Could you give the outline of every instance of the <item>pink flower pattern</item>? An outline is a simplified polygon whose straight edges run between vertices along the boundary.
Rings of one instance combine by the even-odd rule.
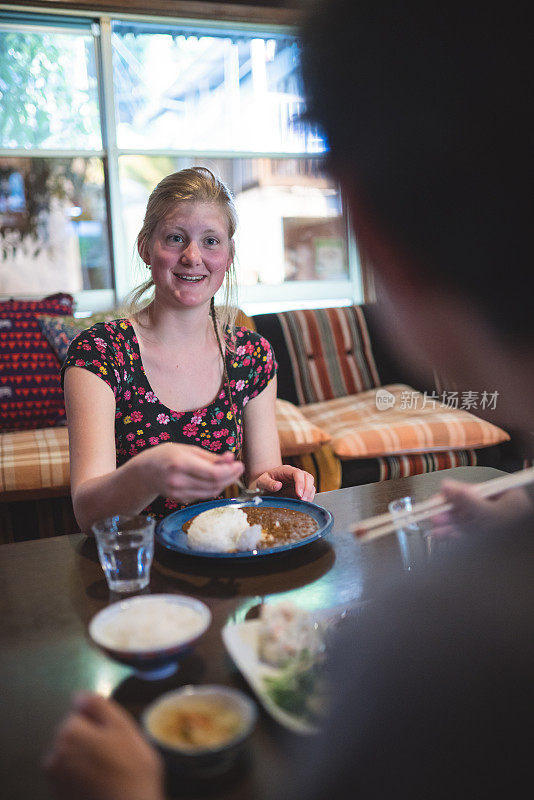
[[[135,333],[129,321],[122,319],[98,324],[80,334],[71,343],[63,368],[74,365],[83,367],[96,374],[110,386],[114,393],[116,402],[115,438],[118,467],[147,447],[153,447],[168,441],[195,445],[214,452],[237,451],[236,426],[241,444],[243,410],[249,401],[260,393],[275,375],[277,367],[271,346],[263,337],[245,328],[236,328],[236,348],[227,361],[233,400],[231,407],[227,389],[223,388],[208,407],[186,412],[170,409],[161,403],[146,378]],[[171,498],[157,497],[143,512],[159,518],[182,506]],[[235,419],[226,417],[229,411],[235,412]]]

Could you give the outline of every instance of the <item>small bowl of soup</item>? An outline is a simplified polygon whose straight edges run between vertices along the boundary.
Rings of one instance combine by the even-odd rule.
[[[188,685],[162,695],[146,708],[141,719],[144,730],[153,743],[158,747],[172,767],[193,773],[216,775],[228,769],[243,750],[245,743],[255,726],[257,718],[257,708],[255,703],[241,691],[221,685]]]

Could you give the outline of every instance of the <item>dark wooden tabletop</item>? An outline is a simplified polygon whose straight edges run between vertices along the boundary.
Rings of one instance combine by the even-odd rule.
[[[389,500],[408,494],[421,501],[438,490],[444,476],[477,483],[503,474],[499,470],[483,467],[462,467],[451,470],[318,494],[315,501],[334,513],[334,528],[325,538],[286,554],[230,563],[176,554],[157,546],[149,591],[190,594],[202,600],[212,609],[213,623],[191,654],[184,658],[177,673],[164,680],[149,682],[134,678],[130,670],[110,660],[93,646],[87,636],[87,623],[97,611],[119,598],[109,593],[93,542],[81,533],[0,546],[0,657],[1,735],[0,759],[3,795],[11,800],[42,800],[51,796],[40,768],[40,758],[68,707],[71,695],[80,688],[111,695],[137,717],[144,706],[159,694],[187,683],[221,683],[250,691],[227,655],[219,632],[229,619],[241,619],[264,598],[286,596],[312,610],[372,598],[391,574],[399,573],[401,565],[395,538],[390,536],[361,546],[347,530],[353,522],[386,511]],[[214,784],[188,784],[180,779],[179,790],[171,781],[170,794],[184,798],[204,796],[219,800],[253,800],[284,755],[290,735],[262,710],[243,763]]]

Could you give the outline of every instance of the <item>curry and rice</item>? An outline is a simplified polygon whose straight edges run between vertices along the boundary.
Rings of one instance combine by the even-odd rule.
[[[256,505],[239,509],[234,506],[222,506],[203,512],[184,523],[183,530],[187,535],[189,545],[192,549],[207,552],[233,552],[257,550],[259,551],[295,543],[312,535],[318,528],[318,522],[308,514],[294,509]]]

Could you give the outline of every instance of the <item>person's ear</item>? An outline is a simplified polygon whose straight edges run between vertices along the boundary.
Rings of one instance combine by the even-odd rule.
[[[147,244],[146,238],[143,237],[142,239],[138,239],[137,243],[137,247],[138,251],[140,257],[147,267],[150,267],[150,257],[149,250]]]
[[[428,283],[423,270],[414,255],[407,250],[404,244],[396,240],[384,221],[377,214],[373,213],[356,180],[352,176],[338,175],[344,197],[349,209],[351,224],[362,259],[366,261],[380,282],[390,287],[402,288],[404,293],[411,296],[414,302],[416,295],[424,295]]]

